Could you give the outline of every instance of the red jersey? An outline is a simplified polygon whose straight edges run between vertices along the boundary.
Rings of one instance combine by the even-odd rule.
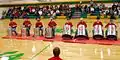
[[[17,27],[17,26],[16,22],[11,22],[10,21],[9,26],[13,27]]]
[[[87,25],[86,22],[82,21],[84,22],[80,22],[77,24],[77,28],[80,24],[85,26],[86,29]]]
[[[94,22],[93,26],[98,25],[99,25],[103,26],[102,22],[98,21]]]
[[[65,25],[67,24],[71,26],[72,27],[73,26],[71,22],[66,22]]]
[[[29,8],[29,12],[32,12],[33,7],[31,6],[27,7]]]
[[[115,25],[116,28],[117,26],[113,23],[109,23],[104,27],[107,28],[108,28],[109,25]]]
[[[49,27],[53,27],[57,25],[55,22],[56,21],[50,21],[48,24]]]
[[[53,57],[49,59],[47,60],[63,60],[59,57]]]
[[[43,26],[42,22],[38,21],[38,23],[37,21],[35,26],[38,27],[43,27]]]
[[[29,21],[24,21],[23,25],[25,25],[25,27],[30,27],[31,26],[31,22]]]

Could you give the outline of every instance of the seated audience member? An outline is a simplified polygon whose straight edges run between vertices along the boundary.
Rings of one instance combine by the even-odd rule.
[[[11,18],[9,25],[10,29],[11,27],[12,32],[13,32],[17,35],[16,29],[17,25],[17,23],[12,19]]]
[[[60,53],[60,48],[56,47],[53,49],[53,51],[54,57],[49,58],[48,60],[63,60],[59,57]]]
[[[35,26],[37,29],[38,27],[40,31],[41,29],[41,33],[43,37],[43,25],[40,18],[36,18],[37,21]],[[39,34],[40,34],[40,33],[39,32]]]
[[[31,23],[28,18],[25,18],[25,22],[24,20],[23,25],[26,29],[27,36],[30,36],[30,29],[32,24]]]

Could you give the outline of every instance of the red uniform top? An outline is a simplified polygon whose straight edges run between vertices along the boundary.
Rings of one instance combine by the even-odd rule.
[[[85,26],[86,29],[87,25],[86,22],[82,21],[84,22],[80,22],[77,24],[77,28],[80,24]]]
[[[14,27],[18,27],[17,26],[16,22],[10,22],[9,25],[10,26],[14,28]]]
[[[50,21],[48,24],[49,27],[53,27],[57,25],[55,22],[56,21]]]
[[[95,25],[99,25],[103,26],[102,22],[98,21],[96,21],[95,23],[94,21],[93,28]]]
[[[73,24],[70,22],[66,22],[65,25],[67,24],[71,26],[72,28]]]
[[[30,27],[31,26],[31,22],[29,21],[24,21],[23,25],[25,25],[25,27]]]
[[[31,6],[27,7],[29,8],[29,12],[32,12],[33,7]]]
[[[108,28],[109,25],[115,25],[116,28],[117,26],[113,23],[109,23],[104,27],[107,28]]]
[[[53,57],[49,59],[47,60],[63,60],[59,57]]]
[[[42,22],[38,21],[38,23],[37,21],[35,26],[38,27],[43,27],[43,26]]]

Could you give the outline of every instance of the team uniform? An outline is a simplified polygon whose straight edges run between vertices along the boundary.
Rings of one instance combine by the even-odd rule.
[[[104,33],[103,28],[102,30],[103,25],[101,21],[96,21],[95,23],[94,21],[93,28],[94,26],[93,33],[93,38],[99,40],[103,39],[104,37]]]
[[[52,28],[53,34],[54,37],[55,35],[55,28],[57,25],[55,21],[50,21],[48,24],[49,27]]]
[[[10,26],[12,32],[15,32],[16,36],[17,34],[16,30],[17,24],[17,23],[12,21],[9,23],[9,27]]]
[[[79,25],[84,25],[86,29],[87,27],[87,26],[86,22],[82,21],[84,22],[79,22],[77,25],[77,29]]]
[[[49,59],[47,60],[63,60],[59,57],[53,57]]]
[[[116,30],[117,26],[113,23],[109,23],[104,27],[107,28],[106,33],[106,38],[109,40],[117,40],[117,31]]]
[[[93,27],[96,25],[101,25],[103,28],[103,25],[101,21],[96,21],[95,23],[94,21]]]
[[[32,25],[30,21],[26,20],[28,21],[24,21],[23,25],[26,29],[27,36],[30,36],[30,31],[31,25]]]
[[[74,25],[70,22],[66,22],[65,25],[70,25],[71,29],[73,26]]]
[[[40,28],[38,29],[42,31],[42,36],[43,34],[43,26],[42,22],[38,21],[37,20],[35,27],[38,28]]]
[[[73,38],[72,33],[72,29],[73,25],[72,22],[68,21],[67,21],[63,27],[63,32],[62,37],[63,39],[68,40]]]
[[[77,28],[75,36],[76,39],[81,39],[79,40],[84,39],[88,39],[88,35],[87,31],[86,27],[87,29],[87,25],[85,21],[81,21],[77,24]]]

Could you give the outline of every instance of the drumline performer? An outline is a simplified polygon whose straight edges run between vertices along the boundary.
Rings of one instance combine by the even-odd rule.
[[[103,26],[102,22],[101,22],[99,17],[97,17],[97,21],[95,23],[94,21],[93,28],[94,26],[93,35],[94,40],[95,39],[97,38],[97,37],[101,39],[104,37]],[[95,38],[95,37],[96,37],[96,38]]]
[[[12,36],[14,31],[15,35],[17,35],[16,29],[17,25],[17,24],[14,19],[10,19],[9,27],[11,30]]]
[[[55,29],[57,25],[55,21],[54,22],[53,18],[50,18],[50,20],[48,24],[48,27],[52,28],[53,34],[51,35],[55,36]]]
[[[27,28],[26,29],[26,35],[29,36],[30,36],[30,29],[32,24],[31,23],[29,19],[27,18],[25,18],[25,21],[23,23],[23,27]]]
[[[88,35],[87,31],[86,27],[87,29],[87,25],[85,21],[83,21],[83,18],[81,18],[77,25],[77,28],[75,36],[76,39],[78,35],[79,37],[82,36],[86,37],[88,40]]]
[[[114,39],[114,37],[116,41],[117,39],[117,33],[116,28],[118,27],[114,24],[113,20],[109,20],[111,21],[104,27],[107,28],[106,33],[106,38],[109,39],[109,38]]]
[[[41,32],[41,36],[43,36],[43,25],[40,18],[36,18],[37,21],[35,25],[35,28],[39,28],[39,32],[40,30]],[[40,36],[40,32],[39,33]]]
[[[65,24],[63,29],[63,33],[62,38],[65,39],[72,39],[73,35],[72,37],[72,29],[73,25],[71,21],[69,20],[71,19],[67,19],[67,22]]]

